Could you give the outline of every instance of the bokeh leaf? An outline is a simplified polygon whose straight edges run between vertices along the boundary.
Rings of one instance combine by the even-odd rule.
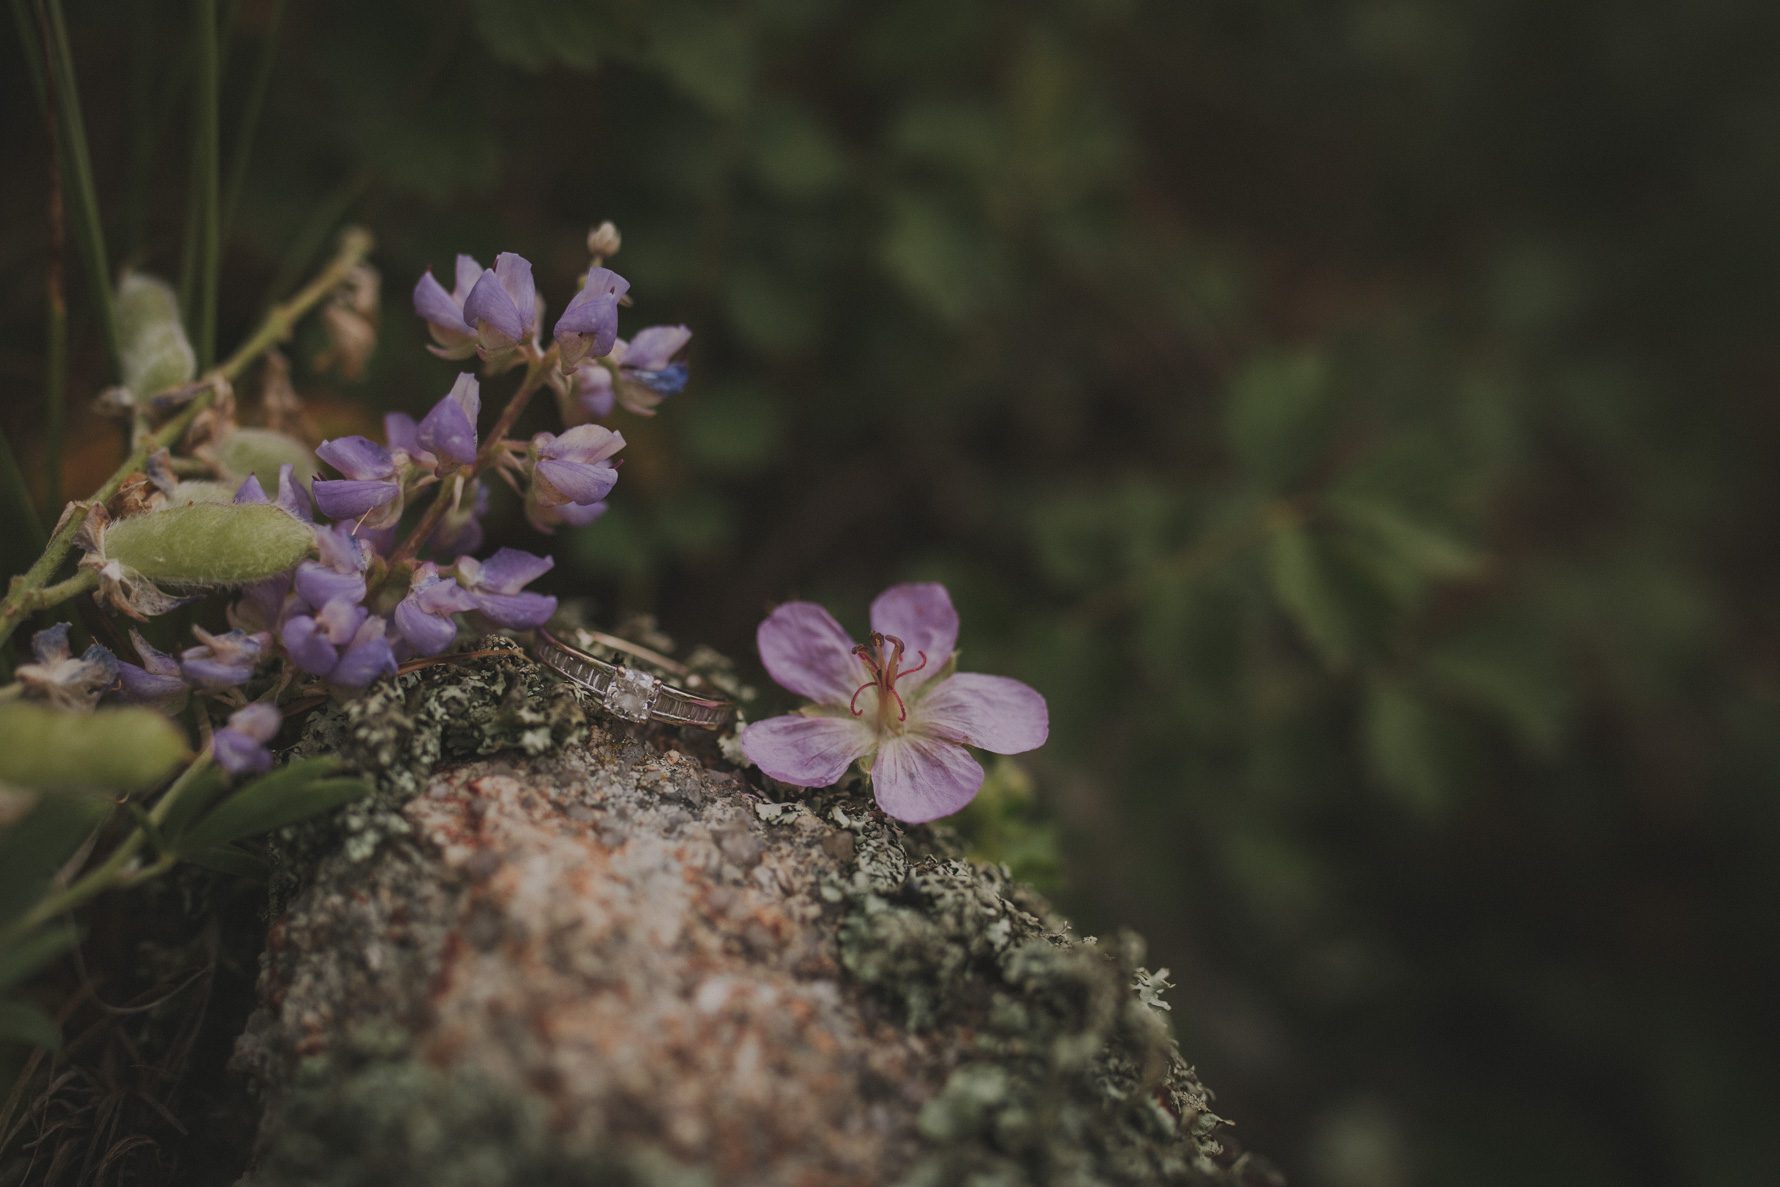
[[[185,739],[167,716],[141,707],[104,707],[88,712],[62,710],[31,702],[16,701],[0,704],[0,782],[51,793],[86,790],[128,795],[156,787],[188,753]]]
[[[78,942],[82,936],[79,930],[64,923],[56,923],[11,942],[10,946],[0,950],[0,990],[9,989],[31,976]]]
[[[1352,657],[1358,641],[1358,630],[1342,598],[1334,561],[1325,545],[1301,522],[1294,521],[1277,526],[1269,533],[1266,558],[1269,579],[1277,604],[1289,616],[1329,667],[1344,667]]]
[[[289,571],[314,550],[311,528],[270,504],[197,504],[146,513],[117,521],[105,531],[104,554],[158,584],[176,588],[234,586],[261,580]]]
[[[1331,419],[1329,369],[1323,357],[1310,353],[1279,353],[1256,356],[1231,381],[1224,422],[1227,444],[1249,478],[1268,491],[1284,492],[1301,479],[1327,445]]]
[[[61,1032],[54,1020],[48,1013],[36,1005],[18,1000],[0,1000],[0,1042],[18,1043],[53,1050],[59,1049],[61,1042]]]

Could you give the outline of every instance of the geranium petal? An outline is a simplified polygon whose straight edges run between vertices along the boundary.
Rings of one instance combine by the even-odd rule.
[[[820,787],[834,785],[857,759],[870,749],[875,735],[870,727],[853,717],[811,717],[784,715],[748,725],[742,733],[741,744],[749,759],[770,777],[795,786]]]
[[[974,798],[985,776],[981,767],[963,747],[936,737],[915,733],[906,733],[881,742],[871,772],[876,802],[888,816],[910,823],[920,823],[957,813]]]
[[[1042,695],[1022,682],[1007,677],[959,672],[932,686],[911,711],[918,730],[1001,754],[1014,754],[1035,749],[1046,741],[1048,734],[1048,707]]]
[[[763,621],[757,631],[757,646],[763,665],[771,677],[784,688],[821,704],[845,705],[856,688],[870,677],[863,663],[853,653],[854,642],[827,611],[816,603],[799,601],[780,605]]]
[[[926,669],[906,675],[898,681],[898,690],[906,697],[909,691],[922,685],[944,665],[956,649],[959,626],[958,616],[945,587],[937,583],[907,583],[891,587],[876,597],[871,608],[872,631],[901,639],[905,648],[904,670],[919,665],[918,652],[927,656]]]

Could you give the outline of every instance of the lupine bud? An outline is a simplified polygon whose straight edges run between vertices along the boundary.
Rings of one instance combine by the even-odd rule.
[[[621,236],[619,230],[611,220],[605,220],[589,232],[587,238],[587,249],[596,260],[602,260],[618,253],[621,246]]]
[[[163,281],[142,273],[126,272],[119,282],[115,300],[123,383],[140,399],[189,382],[196,373],[196,358],[180,319],[177,294]]]

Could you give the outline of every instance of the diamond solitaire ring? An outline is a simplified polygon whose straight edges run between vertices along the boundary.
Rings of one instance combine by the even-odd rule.
[[[670,658],[617,637],[584,628],[574,631],[568,643],[541,627],[536,633],[534,656],[547,667],[597,695],[609,715],[636,723],[655,722],[715,730],[725,725],[735,707],[731,700],[707,697],[664,682],[651,668],[694,686],[702,682],[694,673]],[[594,651],[613,653],[613,660],[599,658]]]

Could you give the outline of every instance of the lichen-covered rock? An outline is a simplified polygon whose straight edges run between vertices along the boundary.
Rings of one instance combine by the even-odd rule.
[[[1158,978],[1139,967],[1135,941],[1075,940],[1044,903],[996,870],[960,860],[930,829],[902,830],[845,789],[777,803],[678,735],[611,731],[517,651],[491,641],[478,659],[416,671],[312,723],[304,748],[335,753],[378,779],[380,793],[335,821],[286,838],[257,1012],[235,1056],[265,1100],[253,1187],[623,1184],[821,1185],[1232,1184],[1271,1181],[1262,1166],[1227,1154],[1207,1096],[1169,1038]]]

